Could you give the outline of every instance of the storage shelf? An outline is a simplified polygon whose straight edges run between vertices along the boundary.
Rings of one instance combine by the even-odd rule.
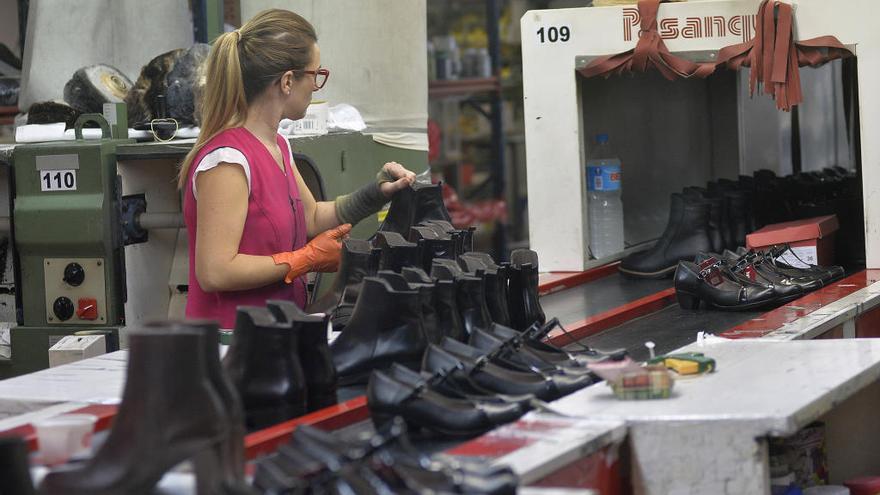
[[[488,93],[500,91],[501,87],[498,78],[493,76],[488,78],[478,78],[454,80],[444,80],[430,81],[428,94],[430,98],[440,98],[452,96],[462,96],[475,93]]]

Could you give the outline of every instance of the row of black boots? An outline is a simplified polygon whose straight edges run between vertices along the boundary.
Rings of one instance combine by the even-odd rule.
[[[726,250],[722,253],[700,253],[691,261],[679,261],[674,277],[674,284],[679,305],[686,309],[699,309],[701,304],[718,309],[744,311],[779,306],[832,283],[844,277],[844,268],[839,266],[823,267],[807,264],[787,245],[773,247],[763,252],[739,248],[735,252]]]
[[[388,428],[377,433],[350,439],[308,426],[300,426],[293,434],[290,442],[280,447],[277,452],[261,459],[257,463],[254,484],[264,494],[378,494],[411,494],[450,493],[505,495],[516,493],[518,478],[508,467],[498,467],[479,461],[460,461],[445,457],[431,457],[423,454],[413,447],[408,440],[405,424],[398,417]]]
[[[746,244],[746,235],[766,225],[826,215],[836,214],[841,224],[837,237],[837,255],[845,264],[856,265],[864,262],[864,242],[861,183],[857,174],[835,166],[819,172],[805,173],[779,178],[770,170],[760,170],[753,177],[740,176],[738,180],[719,179],[708,183],[706,187],[687,187],[682,192],[671,194],[669,220],[660,238],[650,249],[632,254],[622,260],[619,269],[622,274],[634,278],[663,278],[671,276],[676,269],[679,261],[692,261],[699,253],[733,251]]]

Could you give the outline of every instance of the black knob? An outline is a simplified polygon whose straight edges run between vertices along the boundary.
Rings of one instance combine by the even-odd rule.
[[[82,266],[77,263],[69,263],[64,270],[63,281],[72,286],[79,286],[83,283],[85,276],[85,272]]]
[[[68,297],[58,297],[53,304],[53,311],[57,318],[62,321],[68,321],[73,315],[75,310],[73,302]]]

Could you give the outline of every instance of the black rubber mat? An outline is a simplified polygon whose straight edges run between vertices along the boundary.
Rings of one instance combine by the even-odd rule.
[[[667,308],[609,329],[598,334],[585,338],[582,343],[600,349],[609,349],[626,348],[634,360],[646,360],[649,356],[649,351],[643,344],[648,341],[654,342],[656,355],[665,354],[695,341],[699,331],[715,334],[719,334],[746,321],[759,316],[767,311],[747,312],[731,312],[703,309],[695,311],[682,309],[676,303]],[[568,348],[573,351],[579,349],[575,344]]]
[[[652,280],[638,280],[625,277],[617,273],[613,274],[585,284],[544,296],[540,299],[542,307],[548,318],[557,317],[564,324],[570,324],[623,305],[672,287],[672,279]]]

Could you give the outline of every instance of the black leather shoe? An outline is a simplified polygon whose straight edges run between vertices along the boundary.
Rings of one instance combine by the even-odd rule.
[[[340,266],[335,278],[332,290],[307,307],[307,312],[311,314],[316,313],[330,313],[341,304],[353,306],[356,300],[364,277],[374,275],[378,269],[380,251],[373,248],[368,241],[360,239],[350,239],[342,241]]]
[[[710,306],[720,309],[731,310],[747,310],[760,308],[772,305],[777,302],[777,295],[772,286],[767,286],[745,282],[731,277],[726,273],[724,267],[718,259],[709,259],[699,266],[691,262],[683,261],[679,263],[674,279],[677,299],[681,307],[685,309],[698,309],[701,301],[705,302]]]
[[[305,379],[307,412],[313,412],[328,407],[337,403],[337,387],[338,379],[327,339],[328,328],[330,324],[328,316],[306,314],[295,303],[288,301],[271,300],[267,302],[270,311],[279,322],[288,326],[290,330],[298,334],[297,357],[303,370]]]
[[[518,249],[511,252],[511,258],[509,267],[508,298],[508,307],[510,318],[510,326],[517,330],[524,330],[536,323],[543,324],[547,321],[540,303],[538,294],[539,276],[538,254],[534,251],[523,249]]]
[[[469,379],[459,380],[450,379],[449,373],[439,372],[432,374],[418,373],[396,363],[388,371],[389,376],[398,381],[413,387],[425,386],[444,396],[457,399],[479,401],[491,403],[505,403],[518,405],[524,413],[530,410],[535,397],[531,395],[509,396],[495,393],[478,386]]]
[[[609,349],[595,349],[584,344],[569,335],[569,333],[555,316],[549,320],[543,325],[534,325],[520,334],[521,338],[529,342],[530,345],[537,345],[539,349],[559,349],[544,340],[553,329],[558,328],[562,330],[563,334],[569,336],[570,341],[569,343],[581,349],[576,351],[568,350],[564,352],[585,366],[590,363],[606,361],[610,360],[615,361],[619,361],[628,356],[628,352],[625,348]],[[494,330],[498,330],[497,325]]]
[[[772,264],[774,268],[784,273],[792,275],[801,274],[807,274],[819,277],[823,285],[826,286],[834,282],[839,280],[845,276],[845,271],[843,267],[839,266],[826,266],[810,265],[806,268],[800,268],[787,264],[779,259],[790,252],[792,257],[797,260],[806,265],[806,263],[799,259],[788,244],[774,247],[767,251],[764,256],[765,262]]]
[[[386,368],[396,361],[416,369],[427,344],[422,325],[421,300],[418,290],[396,290],[384,278],[366,277],[363,282],[363,288],[348,325],[330,346],[341,385],[364,383],[372,370]]]
[[[726,277],[734,281],[746,284],[754,284],[772,288],[775,294],[775,304],[783,304],[801,297],[805,292],[803,286],[794,282],[792,278],[773,273],[768,270],[761,270],[746,258],[738,259],[734,262],[729,262],[725,256],[712,253],[702,253],[695,257],[694,263],[699,265],[711,258],[716,262],[720,263]]]
[[[376,247],[380,249],[381,253],[379,261],[379,270],[387,270],[398,272],[404,267],[409,266],[416,267],[420,267],[420,253],[417,245],[406,240],[399,234],[395,232],[386,232],[378,231],[375,240]]]
[[[492,362],[511,369],[523,371],[533,370],[552,375],[558,373],[575,376],[589,375],[591,371],[581,366],[578,362],[570,360],[555,360],[555,354],[552,360],[524,345],[523,340],[515,338],[503,340],[487,331],[477,330],[470,336],[469,345],[483,352]]]
[[[721,257],[731,268],[736,273],[743,274],[753,280],[757,280],[777,286],[785,286],[794,285],[801,288],[804,293],[819,289],[823,284],[820,276],[807,272],[802,272],[798,274],[788,273],[772,264],[762,255],[754,251],[749,251],[742,256],[726,249]],[[697,258],[696,262],[702,261]]]
[[[446,359],[446,366],[450,366],[449,359],[457,360],[475,383],[485,388],[512,395],[529,394],[546,401],[554,400],[594,383],[590,375],[574,376],[559,374],[547,374],[536,371],[517,371],[497,365],[481,351],[465,344],[445,338],[441,343],[441,348],[428,349],[436,354],[430,357],[438,359],[438,363],[429,363],[429,357],[427,352],[423,364],[423,371],[427,365],[437,368]],[[536,385],[536,377],[538,382],[545,381]]]
[[[635,278],[645,278],[654,279],[667,277],[675,271],[678,262],[684,260],[692,260],[697,253],[711,250],[711,240],[708,233],[710,205],[702,200],[688,199],[681,194],[676,193],[671,195],[670,214],[666,229],[653,247],[645,251],[631,254],[622,260],[619,269],[622,274]]]
[[[509,279],[508,266],[498,266],[489,254],[478,252],[469,252],[463,254],[458,258],[459,264],[464,271],[475,274],[481,272],[484,279],[487,306],[493,322],[501,325],[510,326],[510,312],[508,306],[508,287]]]
[[[367,391],[367,400],[373,422],[380,428],[398,415],[402,416],[409,425],[419,427],[438,432],[444,435],[456,437],[468,437],[480,434],[496,426],[514,421],[523,415],[519,406],[512,404],[493,404],[447,398],[424,387],[412,387],[397,381],[380,371],[374,371],[370,378]]]
[[[242,306],[238,308],[232,342],[223,361],[223,365],[235,386],[244,405],[247,426],[250,431],[264,428],[303,415],[306,411],[306,392],[305,377],[299,358],[299,333],[291,330],[290,326],[278,322],[267,308]]]

